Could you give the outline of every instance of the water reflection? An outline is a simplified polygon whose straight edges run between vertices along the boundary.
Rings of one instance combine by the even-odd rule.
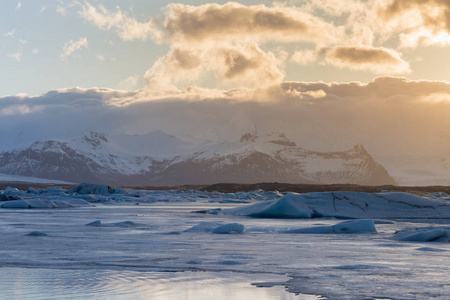
[[[282,287],[260,288],[252,286],[251,282],[266,281],[287,281],[286,277],[282,276],[225,272],[146,272],[115,270],[81,269],[51,269],[29,268],[0,268],[0,299],[31,299],[35,300],[46,299],[136,299],[187,300],[213,300],[232,299],[237,300],[258,299],[262,300],[269,299],[317,299],[297,296],[286,292]]]

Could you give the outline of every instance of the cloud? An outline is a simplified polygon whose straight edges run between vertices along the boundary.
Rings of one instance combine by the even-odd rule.
[[[13,116],[29,114],[38,112],[42,110],[43,108],[42,106],[38,106],[18,105],[12,105],[5,108],[0,109],[0,116]]]
[[[280,68],[285,59],[285,55],[276,55],[272,52],[265,52],[255,44],[230,47],[218,47],[188,48],[186,49],[174,48],[165,56],[161,58],[146,72],[145,77],[148,83],[147,90],[155,92],[164,91],[178,92],[177,83],[188,83],[203,79],[207,76],[214,78],[219,86],[234,83],[238,83],[241,87],[246,86],[254,87],[270,85],[281,82],[285,75],[284,71]]]
[[[272,52],[263,52],[257,45],[253,44],[242,49],[232,49],[223,48],[216,51],[218,55],[215,57],[219,60],[216,65],[223,66],[223,76],[225,80],[236,80],[248,82],[254,86],[264,86],[281,82],[286,74],[279,68],[280,62]]]
[[[15,33],[15,31],[17,30],[13,29],[12,30],[4,34],[5,36],[9,37],[13,37]]]
[[[22,61],[21,60],[22,53],[21,52],[17,52],[15,53],[11,53],[7,54],[7,56],[14,59],[18,62]]]
[[[234,2],[230,2],[222,5],[211,3],[198,6],[192,6],[181,4],[169,4],[164,22],[164,28],[171,40],[186,43],[220,42],[226,40],[277,41],[291,42],[298,41],[329,43],[337,41],[342,34],[341,29],[330,24],[315,16],[305,13],[294,7],[287,7],[283,6],[269,7],[263,5],[247,6]]]
[[[393,31],[400,31],[401,47],[416,47],[420,44],[445,46],[450,45],[450,2],[446,0],[431,0],[427,1],[415,0],[392,0],[378,8],[378,14],[384,21],[389,23]]]
[[[97,8],[85,1],[81,6],[81,10],[78,14],[87,21],[92,23],[101,29],[115,29],[123,40],[128,41],[136,39],[145,40],[151,38],[155,40],[160,40],[160,33],[156,27],[156,23],[153,19],[147,22],[140,22],[124,14],[118,7],[116,12],[109,11],[105,7],[101,5]]]
[[[116,31],[123,40],[150,40],[168,45],[168,52],[155,60],[144,76],[148,83],[147,92],[154,96],[180,92],[193,83],[205,86],[213,86],[220,89],[228,88],[233,84],[241,88],[254,88],[280,83],[285,77],[285,68],[288,61],[299,65],[318,64],[369,72],[380,75],[406,74],[412,72],[407,51],[404,56],[398,50],[403,47],[415,47],[421,44],[440,45],[447,43],[449,33],[445,26],[448,5],[446,0],[403,0],[365,1],[350,0],[345,2],[334,0],[293,0],[289,2],[274,2],[272,6],[260,5],[245,5],[234,2],[221,4],[211,3],[195,6],[183,4],[168,4],[162,11],[162,15],[141,22],[122,9],[110,10],[101,5],[94,5],[86,1],[77,5],[80,9],[79,14],[83,19],[101,29]],[[292,52],[294,43],[298,50]]]
[[[315,50],[299,50],[301,51],[296,51],[291,57],[291,61],[297,64],[301,65],[305,65],[310,64],[314,62],[318,59],[319,53]]]
[[[141,76],[137,75],[133,76],[131,76],[123,80],[121,80],[119,84],[120,88],[124,89],[125,90],[135,90],[141,78]]]
[[[232,41],[261,42],[273,41],[288,42],[303,42],[328,44],[336,42],[345,35],[343,27],[336,26],[322,19],[295,7],[278,6],[268,7],[264,5],[247,6],[234,2],[229,2],[222,5],[213,3],[196,6],[181,4],[168,4],[164,10],[165,14],[161,24],[155,18],[145,22],[140,22],[118,9],[114,12],[107,9],[101,5],[96,7],[86,1],[81,6],[79,14],[82,18],[102,29],[115,29],[121,38],[127,41],[137,39],[144,40],[151,39],[159,43],[163,42],[172,44],[177,43],[183,44],[190,43],[196,44],[201,43],[219,43]]]
[[[106,61],[106,59],[104,55],[103,54],[100,54],[96,55],[96,56],[99,61]]]
[[[74,52],[79,50],[83,48],[87,48],[88,46],[88,41],[86,37],[81,37],[79,40],[75,41],[71,40],[68,42],[66,42],[64,46],[60,55],[61,58],[66,58],[72,54]]]
[[[67,8],[60,6],[59,5],[56,9],[56,12],[60,14],[62,16],[66,16],[68,15],[68,11]]]
[[[410,72],[409,64],[401,58],[400,54],[393,50],[381,47],[377,48],[358,46],[337,46],[327,50],[324,48],[326,62],[339,67],[346,67],[359,70],[365,70],[381,74],[402,74]]]

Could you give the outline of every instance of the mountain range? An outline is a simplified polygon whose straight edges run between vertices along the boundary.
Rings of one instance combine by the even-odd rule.
[[[48,140],[36,141],[27,147],[0,152],[0,173],[77,182],[89,182],[116,185],[135,185],[241,183],[276,182],[318,184],[341,184],[382,185],[396,183],[384,167],[375,161],[361,144],[347,151],[335,152],[319,152],[306,149],[298,146],[282,133],[274,133],[259,135],[255,133],[245,133],[239,140],[232,143],[204,143],[196,144],[185,141],[161,131],[156,131],[143,135],[119,135],[109,136],[101,132],[92,131],[77,138],[65,140]]]

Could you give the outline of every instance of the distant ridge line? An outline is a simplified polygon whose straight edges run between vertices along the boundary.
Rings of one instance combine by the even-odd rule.
[[[263,183],[250,184],[228,183],[220,183],[209,185],[159,185],[137,186],[116,186],[118,187],[130,190],[199,190],[212,192],[215,191],[224,193],[245,192],[261,189],[266,191],[293,192],[302,193],[317,192],[350,191],[372,193],[378,193],[382,191],[399,192],[404,192],[418,194],[425,194],[439,192],[443,192],[450,195],[450,186],[396,186],[392,185],[372,186],[367,186],[351,184],[332,184],[326,185],[304,184],[293,184],[273,182],[261,182]],[[73,188],[76,184],[33,183],[21,182],[0,182],[0,190],[4,190],[8,187],[18,188],[20,190],[26,190],[30,187],[37,189],[43,189],[49,187],[53,187],[57,186],[67,190]]]

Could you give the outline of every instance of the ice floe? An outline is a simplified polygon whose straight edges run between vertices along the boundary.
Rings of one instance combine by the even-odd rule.
[[[128,228],[139,227],[146,226],[143,224],[138,224],[132,221],[127,221],[112,223],[103,223],[99,220],[97,220],[86,224],[85,225],[85,226],[96,227],[117,227]]]
[[[234,233],[238,234],[243,232],[244,230],[244,225],[237,223],[229,223],[231,224],[226,224],[219,226],[212,231],[212,233],[217,234],[234,234]]]
[[[353,221],[346,221],[335,225],[329,226],[322,226],[303,228],[299,228],[282,231],[282,233],[308,233],[312,234],[333,233],[376,233],[377,231],[374,224],[373,220],[357,220]]]
[[[31,232],[25,235],[28,236],[38,237],[49,236],[46,233],[38,231],[35,231]]]
[[[211,232],[216,228],[220,226],[222,224],[215,222],[202,222],[184,231],[187,232]]]
[[[106,272],[96,277],[110,283],[110,270],[162,270],[166,273],[194,270],[205,271],[246,273],[275,274],[289,274],[289,278],[276,283],[262,283],[257,286],[279,285],[295,293],[318,295],[332,299],[447,299],[449,292],[448,277],[450,266],[448,262],[450,227],[449,196],[444,194],[418,195],[386,192],[375,194],[343,192],[292,194],[258,192],[224,193],[191,190],[187,191],[127,191],[123,193],[103,193],[101,188],[89,190],[87,194],[71,193],[55,186],[47,189],[30,189],[26,191],[8,189],[1,199],[0,207],[27,208],[22,211],[1,209],[1,237],[2,252],[0,263],[4,266],[23,267],[29,269],[83,269],[82,277],[92,267]],[[28,208],[63,208],[56,211],[41,209],[32,211]],[[96,207],[71,208],[78,204],[92,206],[94,202]],[[47,277],[51,285],[56,277]],[[260,217],[275,217],[279,219],[261,219]],[[25,282],[20,271],[19,282]],[[68,280],[68,286],[73,286],[74,280]],[[128,278],[124,284],[131,286]],[[87,277],[88,284],[94,279]],[[242,205],[246,201],[253,205]]]
[[[215,222],[202,222],[184,231],[185,232],[210,232],[216,234],[238,234],[243,232],[244,230],[244,225],[237,223],[219,224],[221,223]]]
[[[1,204],[0,208],[15,209],[46,209],[61,208],[82,207],[91,206],[93,205],[84,200],[75,198],[66,197],[64,198],[40,199],[33,199],[17,200],[7,201]]]
[[[96,220],[96,221],[91,222],[85,225],[85,226],[100,227],[102,226],[102,222],[100,220]]]
[[[425,197],[407,193],[400,193],[388,192],[373,194],[358,192],[321,192],[319,193],[308,193],[304,194],[290,193],[284,196],[279,199],[261,202],[247,206],[224,210],[224,214],[230,214],[262,218],[315,218],[324,217],[370,219],[373,218],[393,218],[413,216],[416,217],[448,217],[450,214],[450,203],[447,198]]]
[[[392,239],[400,241],[419,242],[450,242],[450,227],[424,227],[422,228],[408,228],[401,231],[395,234]]]
[[[38,208],[52,208],[65,207],[62,203],[58,202],[52,203],[45,202],[52,197],[58,197],[68,199],[81,199],[90,203],[100,203],[104,204],[129,203],[134,204],[143,203],[166,202],[199,202],[210,203],[233,204],[251,203],[268,200],[277,199],[283,195],[278,192],[268,192],[260,190],[247,192],[227,193],[213,192],[194,190],[127,190],[100,184],[82,183],[69,190],[65,190],[60,187],[51,187],[44,189],[35,189],[31,187],[26,191],[21,191],[15,188],[9,187],[0,193],[0,202],[14,200],[23,200],[26,202],[19,202],[5,205],[5,208]],[[69,202],[73,206],[77,205],[72,201]],[[36,202],[36,198],[44,202]],[[27,202],[33,200],[31,204]]]
[[[102,184],[81,183],[75,187],[69,190],[68,193],[71,194],[77,193],[78,194],[98,194],[102,195],[111,194],[127,194],[127,191],[122,189],[109,186]]]

